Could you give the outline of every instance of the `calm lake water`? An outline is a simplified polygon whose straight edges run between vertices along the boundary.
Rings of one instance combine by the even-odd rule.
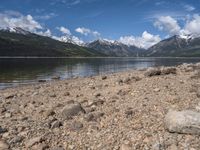
[[[134,69],[158,66],[169,66],[178,65],[184,63],[189,63],[200,62],[200,58],[0,58],[0,89],[6,88],[23,84],[35,83],[40,79],[44,79],[49,80],[55,76],[59,76],[63,79],[75,77],[85,76],[89,76],[101,74],[110,73]]]

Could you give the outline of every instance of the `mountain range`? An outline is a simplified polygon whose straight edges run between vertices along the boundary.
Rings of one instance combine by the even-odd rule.
[[[29,56],[34,57],[66,57],[88,57],[105,56],[105,55],[96,51],[92,49],[76,45],[71,43],[63,42],[53,39],[49,37],[43,36],[26,31],[20,28],[12,28],[14,29],[4,30],[0,30],[0,56],[3,57],[17,57],[21,56],[25,57]]]
[[[49,57],[107,57],[105,56],[114,57],[174,57],[200,57],[200,37],[195,37],[189,36],[185,37],[177,36],[173,36],[167,39],[163,40],[158,43],[147,49],[140,48],[134,45],[126,45],[118,41],[98,40],[85,44],[78,45],[74,42],[72,38],[65,38],[64,40],[60,41],[49,37],[43,36],[33,33],[26,31],[20,28],[15,28],[9,29],[0,30],[0,57],[6,56],[10,57],[19,56],[26,56]]]

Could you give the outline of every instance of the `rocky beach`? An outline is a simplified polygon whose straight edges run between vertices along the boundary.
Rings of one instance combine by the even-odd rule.
[[[184,64],[172,67],[162,67],[137,70],[132,70],[124,72],[88,77],[75,78],[66,80],[60,80],[56,78],[52,81],[48,82],[16,87],[0,90],[0,150],[92,150],[133,150],[137,149],[146,150],[196,150],[200,149],[200,63],[195,64]]]

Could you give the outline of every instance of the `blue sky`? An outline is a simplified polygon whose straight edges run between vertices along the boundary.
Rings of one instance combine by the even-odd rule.
[[[170,17],[176,21],[181,31],[186,26],[187,22],[194,21],[194,14],[198,17],[200,9],[200,0],[122,0],[52,0],[1,0],[0,9],[1,17],[7,15],[7,18],[12,20],[13,18],[22,17],[26,17],[30,15],[32,20],[38,23],[41,27],[41,29],[37,28],[36,30],[42,30],[42,32],[49,30],[53,36],[58,37],[69,33],[60,31],[60,27],[64,27],[70,31],[70,35],[78,38],[84,41],[88,41],[100,38],[104,38],[112,40],[117,40],[123,37],[129,37],[140,38],[145,31],[154,36],[158,35],[160,39],[162,39],[172,35],[173,33],[166,29],[167,23],[165,22],[165,18],[161,19],[159,17]],[[5,22],[0,21],[0,26],[5,27]]]

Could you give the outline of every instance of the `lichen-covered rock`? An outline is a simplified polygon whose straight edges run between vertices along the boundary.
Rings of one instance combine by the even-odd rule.
[[[195,134],[200,135],[200,113],[189,110],[184,110],[186,111],[169,111],[165,117],[165,128],[170,132],[182,133],[187,134]]]

